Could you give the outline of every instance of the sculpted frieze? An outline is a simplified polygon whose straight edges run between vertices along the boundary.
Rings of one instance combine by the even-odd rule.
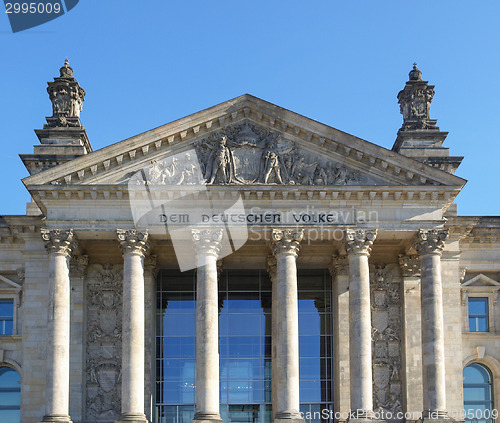
[[[377,182],[370,181],[368,176],[350,168],[344,164],[306,150],[291,140],[284,138],[279,132],[271,131],[249,123],[227,127],[194,143],[194,149],[155,161],[149,166],[133,175],[130,181],[133,185],[225,185],[231,184],[242,185],[314,185],[318,186],[329,185],[360,185]]]
[[[87,322],[86,365],[86,414],[88,421],[103,422],[114,421],[118,419],[120,414],[121,376],[122,302],[122,265],[94,264],[89,266],[86,286]]]

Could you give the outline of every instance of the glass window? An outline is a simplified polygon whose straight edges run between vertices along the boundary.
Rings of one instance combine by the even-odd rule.
[[[469,332],[488,332],[489,327],[488,316],[488,298],[475,298],[473,297],[468,299],[469,328]]]
[[[20,378],[19,374],[14,370],[3,366],[0,370],[0,421],[3,423],[20,423],[20,413],[21,393]]]
[[[13,299],[0,299],[0,335],[11,335],[13,332],[13,323],[14,307],[14,303]]]
[[[491,412],[493,405],[491,377],[489,370],[480,364],[475,363],[466,367],[463,372],[464,407],[466,414],[466,422],[475,423],[492,423]]]
[[[271,350],[272,310],[271,285],[267,272],[250,270],[240,271],[228,270],[222,272],[219,281],[219,331],[221,416],[226,422],[271,423],[272,419],[272,375]],[[196,310],[194,272],[177,273],[170,270],[160,273],[157,286],[156,339],[156,405],[157,421],[161,423],[180,423],[192,419],[196,394]],[[299,345],[299,366],[301,405],[315,411],[325,408],[332,408],[332,338],[331,279],[326,271],[304,271],[298,273]]]

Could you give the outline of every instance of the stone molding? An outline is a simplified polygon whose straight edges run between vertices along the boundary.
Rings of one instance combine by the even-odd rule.
[[[418,255],[403,255],[402,253],[399,257],[399,264],[401,271],[403,277],[420,277],[421,273],[420,262]]]
[[[78,256],[73,256],[71,261],[70,262],[70,271],[77,275],[78,276],[82,277],[86,276],[88,264],[89,264],[89,260],[88,255],[76,255]]]
[[[271,238],[272,239],[271,244],[273,251],[274,256],[277,257],[281,255],[292,255],[297,257],[300,247],[300,243],[303,238],[303,229],[272,229]]]
[[[223,229],[217,228],[210,228],[206,229],[191,229],[191,238],[193,242],[193,247],[197,256],[205,256],[209,255],[217,257],[220,251],[221,247],[221,243],[223,235]]]
[[[344,233],[345,238],[344,241],[344,245],[346,249],[348,255],[365,255],[369,256],[371,253],[373,242],[375,241],[377,234],[377,229],[370,230],[362,229],[346,229]]]
[[[144,258],[146,253],[149,248],[148,235],[148,231],[142,232],[138,231],[135,229],[126,230],[118,229],[116,230],[117,236],[119,243],[119,245],[122,250],[123,255],[130,254],[135,254],[139,255]]]
[[[58,254],[70,257],[72,253],[77,247],[77,243],[72,229],[66,230],[41,228],[41,236],[47,250],[49,254]]]
[[[432,229],[430,230],[419,230],[414,246],[417,251],[419,255],[436,254],[441,255],[443,250],[445,246],[445,241],[449,235],[449,229]]]
[[[329,266],[329,270],[332,277],[343,276],[348,276],[349,274],[349,264],[347,256],[333,256],[332,261]]]

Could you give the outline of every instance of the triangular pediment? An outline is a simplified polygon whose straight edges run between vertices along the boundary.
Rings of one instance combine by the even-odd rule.
[[[349,186],[380,187],[385,186],[452,187],[459,190],[465,183],[463,179],[368,142],[249,95],[245,95],[91,153],[22,180],[30,191],[41,186],[100,186],[127,185],[134,176],[141,172],[147,184],[150,177],[164,184],[177,185],[196,183],[219,185],[280,185],[329,187]],[[193,165],[198,169],[191,179],[181,176],[184,171],[194,170]]]
[[[6,277],[2,275],[0,275],[0,291],[4,291],[2,292],[9,291],[17,292],[22,289],[22,285],[18,282]]]
[[[461,285],[464,287],[489,287],[500,288],[500,283],[489,277],[483,274],[480,274],[466,281]]]

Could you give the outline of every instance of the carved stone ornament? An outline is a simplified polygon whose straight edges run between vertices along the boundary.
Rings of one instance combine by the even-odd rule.
[[[417,235],[417,239],[414,246],[417,251],[419,255],[432,254],[441,254],[445,246],[445,241],[449,235],[449,229],[436,230],[432,229],[433,230],[419,230]]]
[[[358,229],[346,229],[344,233],[345,238],[344,241],[344,245],[349,256],[350,255],[357,254],[370,255],[373,243],[375,240],[378,232],[376,229],[372,230]]]
[[[297,256],[300,248],[300,243],[303,238],[303,229],[273,229],[271,234],[271,238],[273,253],[275,257],[284,254],[292,255]]]
[[[345,276],[349,274],[349,265],[348,258],[345,256],[333,256],[332,258],[332,262],[330,263],[329,270],[332,277],[339,276]]]
[[[398,93],[398,101],[400,105],[400,111],[403,115],[404,121],[402,128],[403,131],[410,130],[433,129],[437,130],[436,121],[430,119],[430,106],[432,102],[434,94],[434,86],[429,86],[427,81],[422,81],[421,76],[423,75],[417,67],[415,62],[413,68],[409,75],[409,80],[403,90]]]
[[[151,272],[151,273],[155,278],[158,273],[159,267],[158,269],[157,260],[157,256],[155,255],[149,255],[145,257],[144,262],[144,269],[147,271]]]
[[[54,229],[50,230],[46,228],[41,228],[41,237],[49,254],[59,254],[67,256],[65,257],[70,257],[71,253],[75,250],[77,246],[77,242],[72,229],[66,230]]]
[[[74,272],[78,275],[82,277],[86,275],[87,268],[89,261],[88,255],[76,255],[78,256],[73,256],[71,261],[70,262],[70,270]]]
[[[191,234],[193,245],[196,255],[210,255],[218,257],[219,252],[221,247],[221,243],[223,235],[223,229],[217,228],[208,228],[206,229],[192,229]]]
[[[121,391],[122,319],[122,282],[123,278],[122,265],[100,264],[89,265],[86,287],[87,319],[86,368],[86,421],[99,422],[117,421],[120,415],[121,403]]]
[[[266,264],[266,268],[268,273],[270,277],[271,282],[273,283],[276,281],[277,271],[277,261],[275,256],[271,255],[267,257]]]
[[[368,184],[368,176],[362,174],[345,166],[341,163],[336,163],[327,158],[319,157],[303,149],[293,142],[282,138],[281,134],[246,122],[237,126],[230,126],[195,143],[196,153],[203,177],[202,184],[257,184],[300,185],[359,185]],[[167,177],[160,176],[158,180],[170,181],[170,176],[176,170],[170,165]],[[372,183],[377,184],[374,179]]]
[[[420,264],[420,260],[418,255],[399,255],[399,263],[403,277],[420,277],[421,273]]]
[[[50,99],[52,103],[53,112],[52,117],[48,118],[45,127],[68,127],[70,126],[77,127],[81,126],[79,119],[80,113],[82,109],[85,94],[84,90],[73,76],[73,70],[69,65],[67,59],[60,71],[60,76],[55,78],[53,82],[49,82],[47,90]]]
[[[387,411],[396,412],[401,411],[402,392],[401,371],[401,339],[402,329],[401,320],[400,283],[394,276],[396,265],[376,264],[370,266],[370,288],[371,300],[373,368],[373,398],[375,411]]]
[[[133,229],[129,230],[125,230],[117,229],[117,236],[119,243],[119,245],[122,250],[123,255],[130,254],[136,254],[140,255],[144,257],[149,247],[148,238],[148,231],[142,232]]]

